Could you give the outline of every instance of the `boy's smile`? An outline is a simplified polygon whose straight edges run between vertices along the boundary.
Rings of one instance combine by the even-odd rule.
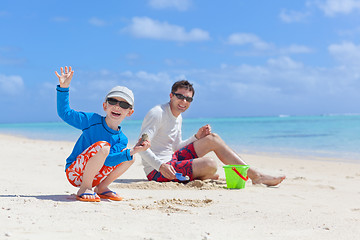
[[[120,112],[112,111],[111,110],[112,117],[113,115],[116,119],[116,117],[120,117],[121,115],[121,113]]]
[[[109,101],[104,102],[103,105],[104,110],[106,113],[106,118],[105,118],[107,125],[111,128],[115,130],[117,130],[120,123],[124,120],[126,116],[131,116],[134,110],[131,108],[125,109],[121,107],[120,108],[119,102],[126,102],[126,100],[122,98],[118,97],[112,97],[111,99],[115,101],[110,101],[112,104],[109,103]]]

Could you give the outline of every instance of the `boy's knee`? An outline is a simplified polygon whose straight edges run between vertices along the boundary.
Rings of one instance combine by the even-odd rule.
[[[128,162],[131,166],[135,161],[135,158],[133,158],[133,159],[128,161]]]
[[[109,155],[111,146],[106,141],[104,145],[103,143],[105,142],[99,142],[101,147],[100,148],[98,151],[98,153],[103,154],[101,155],[107,156]]]

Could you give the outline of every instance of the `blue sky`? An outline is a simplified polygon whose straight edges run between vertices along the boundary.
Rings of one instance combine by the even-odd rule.
[[[78,1],[56,0],[40,1],[2,0],[0,6],[0,123],[59,121],[56,111],[56,85],[58,81],[53,72],[63,66],[72,66],[75,71],[70,96],[71,107],[77,110],[102,113],[102,102],[107,90],[116,85],[124,85],[132,89],[135,95],[135,112],[131,119],[142,119],[152,106],[168,101],[171,84],[179,79],[187,79],[194,84],[196,92],[191,108],[185,113],[185,117],[224,117],[284,115],[308,115],[360,113],[360,0],[312,0],[304,1],[274,0],[254,0],[250,1],[232,0],[223,1],[213,0],[196,0]]]

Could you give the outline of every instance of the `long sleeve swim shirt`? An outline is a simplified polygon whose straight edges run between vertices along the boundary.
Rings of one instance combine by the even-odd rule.
[[[188,139],[183,141],[181,132],[182,122],[182,116],[175,117],[171,112],[170,103],[156,106],[150,110],[143,120],[140,137],[144,133],[148,134],[151,143],[151,147],[145,151],[139,153],[141,157],[145,173],[147,176],[151,171],[155,170],[159,171],[160,165],[167,162],[172,159],[172,154],[177,150],[195,141],[197,139],[193,136]]]
[[[110,152],[104,163],[105,166],[116,166],[122,162],[131,160],[133,159],[130,153],[130,149],[126,149],[128,142],[128,138],[123,134],[120,125],[117,132],[106,125],[105,118],[97,113],[88,113],[76,111],[70,108],[69,101],[69,88],[61,88],[58,84],[57,89],[57,111],[60,118],[70,125],[78,129],[82,130],[82,133],[75,145],[72,152],[66,161],[65,170],[76,160],[77,156],[90,146],[99,141],[107,141],[111,146]]]

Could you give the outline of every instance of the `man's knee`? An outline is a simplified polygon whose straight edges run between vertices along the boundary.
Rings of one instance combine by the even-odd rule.
[[[207,169],[209,171],[211,171],[216,172],[217,170],[217,164],[215,160],[209,157],[204,157],[203,160],[204,160],[203,167]]]
[[[211,133],[204,138],[206,138],[208,142],[213,143],[214,143],[218,144],[223,143],[223,142],[221,138],[218,134],[214,133]]]

